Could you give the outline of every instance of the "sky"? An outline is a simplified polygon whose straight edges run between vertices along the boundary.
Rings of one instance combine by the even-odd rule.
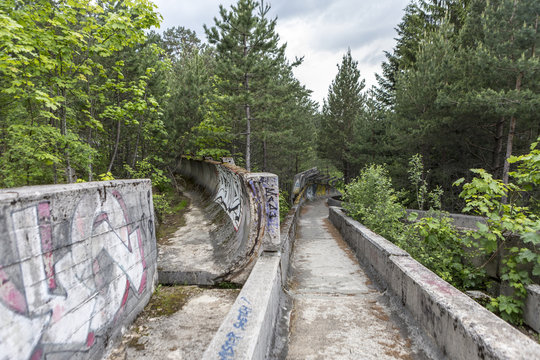
[[[270,17],[277,18],[277,31],[282,42],[287,43],[286,56],[291,60],[304,56],[304,62],[294,70],[295,77],[309,89],[313,91],[312,98],[322,105],[323,98],[327,97],[329,87],[337,72],[337,67],[349,47],[354,59],[358,61],[361,77],[365,79],[367,89],[376,84],[375,73],[381,73],[381,63],[385,60],[384,51],[391,51],[395,44],[396,33],[395,28],[403,15],[403,10],[410,0],[274,0],[265,2],[271,6]],[[203,25],[214,26],[214,17],[219,17],[219,3],[228,9],[237,0],[153,0],[163,18],[160,31],[173,26],[182,26],[195,31],[201,40],[206,41]]]

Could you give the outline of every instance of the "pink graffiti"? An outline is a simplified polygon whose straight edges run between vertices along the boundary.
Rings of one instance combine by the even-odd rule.
[[[22,282],[19,286],[11,280],[8,272],[0,266],[0,317],[6,325],[16,322],[20,330],[18,335],[11,334],[6,327],[0,329],[0,358],[40,359],[46,356],[49,343],[55,349],[64,345],[72,352],[76,347],[83,351],[93,346],[100,331],[109,324],[115,323],[124,312],[132,292],[137,297],[145,291],[147,282],[147,264],[145,258],[141,229],[131,221],[126,203],[118,191],[111,191],[102,199],[97,195],[83,198],[75,210],[71,225],[69,252],[55,260],[53,232],[50,203],[45,202],[11,213],[17,238],[15,242],[20,260],[18,271]],[[114,266],[106,270],[101,268],[99,259],[103,252],[109,256]],[[18,336],[16,348],[8,344],[5,338]]]
[[[16,312],[23,314],[27,312],[27,306],[26,299],[24,296],[14,285],[8,278],[7,274],[0,267],[0,299],[11,309]]]

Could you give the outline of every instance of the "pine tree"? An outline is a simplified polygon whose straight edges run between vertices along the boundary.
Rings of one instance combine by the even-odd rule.
[[[355,138],[357,124],[362,114],[364,106],[364,96],[361,92],[365,86],[365,81],[360,79],[360,72],[357,61],[353,60],[350,49],[343,57],[341,65],[338,65],[338,72],[335,78],[330,85],[327,98],[324,100],[319,138],[318,150],[322,157],[331,160],[340,165],[338,169],[343,172],[346,183],[352,179],[353,171],[352,166],[355,155],[350,151]]]
[[[271,78],[279,73],[279,68],[285,64],[285,45],[279,45],[279,37],[275,31],[276,19],[271,20],[267,18],[270,6],[251,0],[239,0],[236,5],[231,6],[231,11],[227,11],[224,7],[220,5],[220,19],[214,18],[215,26],[210,28],[204,27],[210,44],[215,45],[217,63],[216,68],[216,75],[219,80],[216,84],[220,98],[222,108],[226,110],[226,115],[239,133],[246,136],[245,147],[245,166],[247,170],[251,170],[252,164],[252,121],[264,118],[264,95]],[[241,132],[239,124],[245,124],[245,132]],[[240,122],[242,116],[244,121]]]

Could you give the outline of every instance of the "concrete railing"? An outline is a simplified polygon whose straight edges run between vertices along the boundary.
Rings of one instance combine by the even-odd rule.
[[[183,159],[178,171],[183,175],[189,177],[205,189],[213,201],[219,205],[227,216],[226,224],[213,230],[216,234],[215,241],[214,255],[225,270],[221,273],[214,276],[221,281],[245,282],[256,260],[263,251],[278,251],[280,246],[279,227],[279,191],[277,175],[266,173],[251,173],[242,168],[227,163],[223,163],[207,160],[199,160]]]
[[[151,187],[150,180],[134,180],[17,188],[0,190],[0,294],[0,359],[39,359],[60,357],[83,359],[99,359],[112,339],[119,336],[122,328],[130,323],[148,302],[156,283],[156,245]]]
[[[524,245],[518,236],[506,236],[506,241],[505,246],[500,248],[497,256],[492,256],[486,255],[480,256],[476,255],[472,260],[474,265],[479,267],[483,266],[488,276],[492,279],[490,291],[492,296],[505,295],[509,296],[513,293],[513,289],[508,285],[501,281],[501,271],[504,267],[503,259],[510,254],[510,249],[516,246],[519,247]],[[540,277],[532,275],[533,264],[529,264],[520,269],[528,271],[534,283],[526,286],[527,294],[523,309],[523,319],[525,323],[536,331],[540,333],[540,287],[538,284]],[[452,224],[461,231],[472,230],[477,230],[477,223],[487,224],[486,219],[482,217],[462,214],[448,213],[443,213],[442,216],[452,219]],[[406,209],[408,214],[414,212],[418,214],[418,219],[428,216],[434,216],[427,211],[415,210]],[[525,244],[531,251],[539,251],[533,244]],[[464,251],[471,251],[468,247]]]
[[[340,208],[330,207],[330,219],[356,254],[357,258],[373,272],[382,286],[399,299],[405,308],[409,311],[426,333],[431,336],[444,355],[452,359],[539,359],[540,346],[504,321],[500,319],[416,261],[406,252],[351,218],[347,217]]]
[[[266,359],[277,355],[272,352],[276,351],[275,341],[279,331],[278,321],[282,317],[285,294],[283,289],[287,287],[287,282],[291,253],[296,235],[297,221],[301,207],[306,200],[306,196],[300,196],[282,223],[280,234],[281,244],[278,252],[263,252],[252,271],[231,309],[204,354],[203,359],[207,360],[214,359],[226,360],[233,359],[237,360]],[[305,189],[300,192],[305,194]]]

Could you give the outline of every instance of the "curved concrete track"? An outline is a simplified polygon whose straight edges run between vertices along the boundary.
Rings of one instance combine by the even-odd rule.
[[[324,199],[304,205],[299,221],[296,241],[294,246],[290,284],[293,306],[290,324],[288,359],[410,359],[425,358],[418,354],[406,331],[398,318],[394,316],[387,299],[376,289],[358,263],[353,253],[347,246],[336,229],[328,220],[328,208]]]

